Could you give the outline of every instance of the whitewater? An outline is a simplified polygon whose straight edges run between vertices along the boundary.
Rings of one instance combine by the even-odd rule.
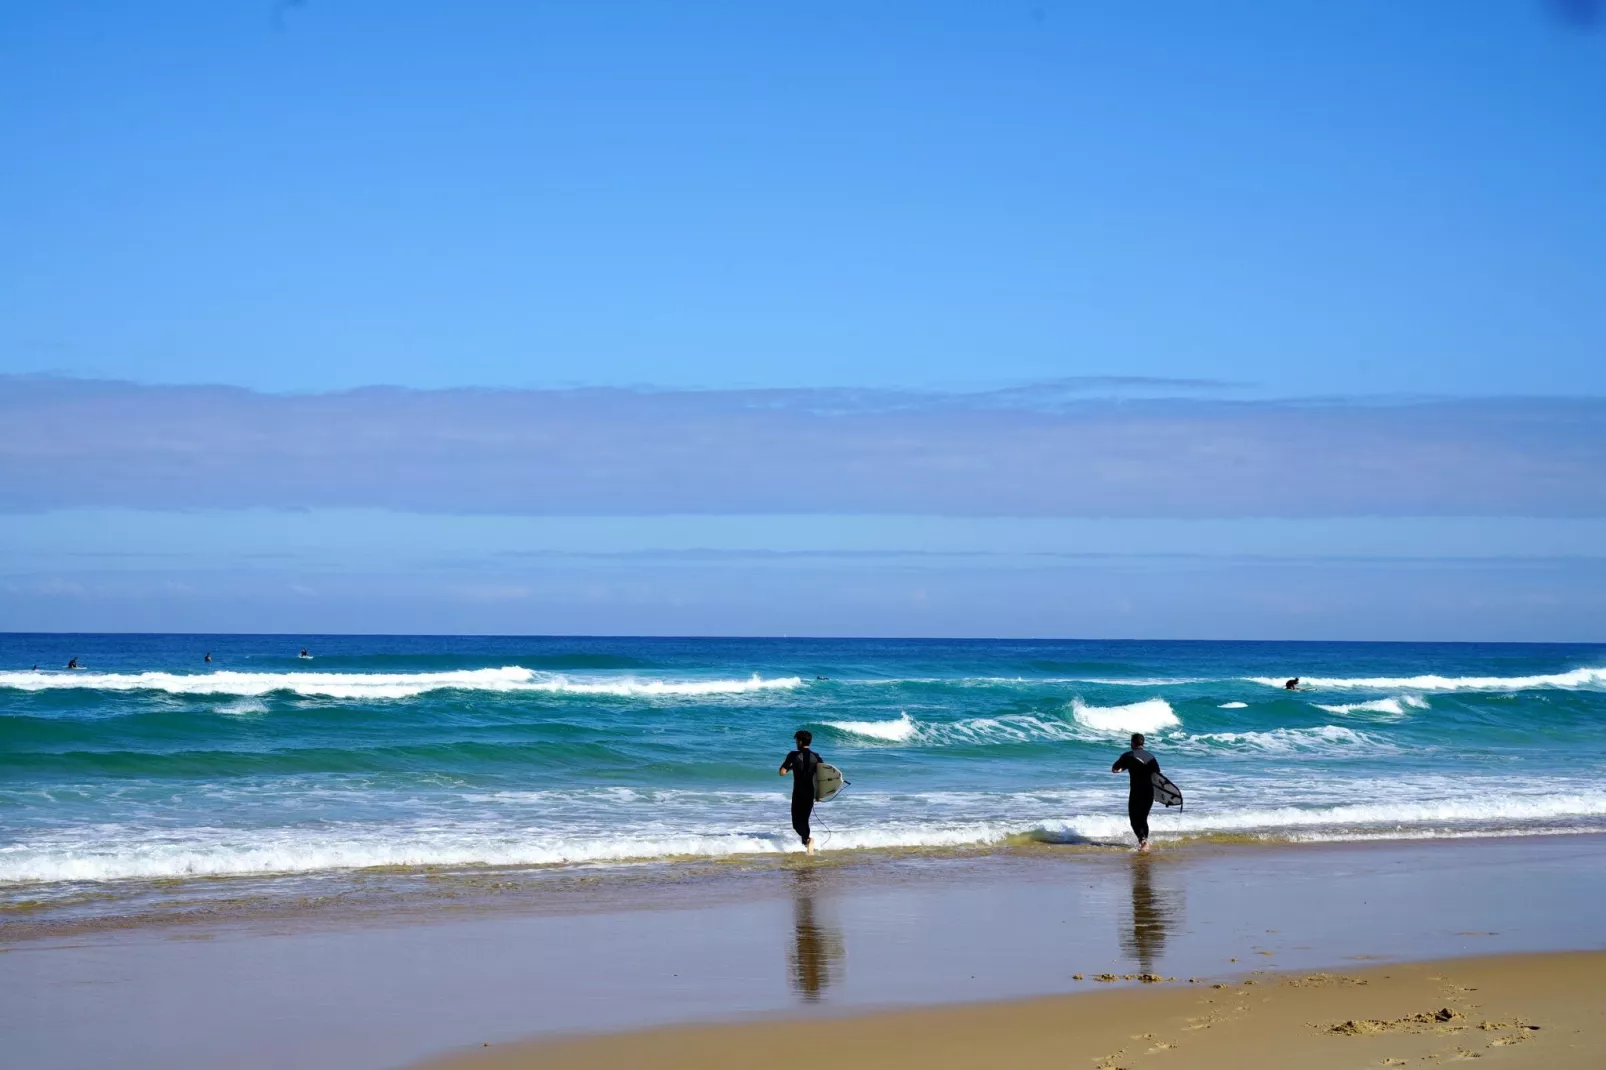
[[[86,887],[103,903],[144,882],[236,876],[295,888],[295,880],[440,868],[677,865],[687,860],[774,856],[798,850],[787,819],[787,785],[775,772],[796,728],[809,728],[819,751],[846,771],[853,786],[816,813],[824,850],[1044,848],[1111,849],[1128,844],[1124,783],[1108,767],[1137,731],[1188,796],[1187,811],[1154,815],[1159,843],[1216,838],[1285,841],[1568,834],[1606,829],[1606,649],[1591,646],[699,639],[0,635],[0,904],[71,902]]]

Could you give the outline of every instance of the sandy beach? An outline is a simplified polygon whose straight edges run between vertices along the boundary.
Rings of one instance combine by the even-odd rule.
[[[213,880],[198,910],[64,929],[16,915],[0,921],[0,1028],[12,1065],[49,1068],[377,1070],[488,1056],[504,1066],[730,1065],[812,1059],[802,1038],[828,1043],[844,1065],[992,1066],[1006,1045],[1011,1066],[1128,1066],[1153,1057],[1178,1066],[1255,1065],[1268,1045],[1315,1066],[1364,1066],[1472,1051],[1491,1059],[1545,1058],[1547,1065],[1593,1065],[1574,1046],[1595,1044],[1606,937],[1606,838],[1578,835],[1329,845],[1203,845],[1138,856],[1123,850],[1048,846],[973,853],[830,852],[815,860],[631,867],[552,874],[373,874],[372,881],[411,890],[438,884],[433,896],[310,897],[295,910],[264,909]],[[1416,1020],[1447,1007],[1460,1018]],[[1491,1025],[1520,1020],[1540,1030]]]
[[[754,1022],[488,1049],[427,1064],[427,1070],[599,1070],[626,1066],[690,1070],[762,1064],[784,1070],[832,1065],[890,1070],[1000,1066],[1019,1068],[1093,1067],[1097,1070],[1183,1066],[1207,1070],[1263,1066],[1297,1066],[1310,1070],[1382,1066],[1429,1066],[1474,1059],[1508,1067],[1600,1067],[1606,1057],[1606,952],[1452,960],[1347,971],[1264,975],[1235,982],[1203,983],[1169,979],[1133,989],[1016,1002],[884,1013],[827,1020]]]

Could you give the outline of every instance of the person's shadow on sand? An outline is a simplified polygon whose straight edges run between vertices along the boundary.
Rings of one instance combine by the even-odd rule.
[[[1152,973],[1178,914],[1177,891],[1154,887],[1152,868],[1154,861],[1151,856],[1138,854],[1131,858],[1131,910],[1128,922],[1119,932],[1119,941],[1123,951],[1138,962],[1141,972]]]
[[[815,898],[818,876],[812,869],[799,869],[794,873],[793,896],[795,944],[788,954],[789,978],[793,988],[805,1002],[818,1002],[827,988],[840,977],[842,961],[845,953],[841,929],[820,922],[817,917]]]

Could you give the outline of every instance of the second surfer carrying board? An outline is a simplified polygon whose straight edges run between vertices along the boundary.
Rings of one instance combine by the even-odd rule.
[[[1149,830],[1148,817],[1155,798],[1153,775],[1161,771],[1157,759],[1144,748],[1145,738],[1142,734],[1132,734],[1131,749],[1123,753],[1112,766],[1111,773],[1128,772],[1130,777],[1129,799],[1128,806],[1131,826],[1139,842],[1138,850],[1145,853],[1149,851]]]
[[[819,755],[811,750],[812,733],[807,730],[799,730],[793,735],[798,749],[789,752],[779,769],[779,775],[793,774],[791,809],[792,824],[810,856],[814,855],[814,846],[810,828],[810,819],[816,796],[815,773],[822,761]]]

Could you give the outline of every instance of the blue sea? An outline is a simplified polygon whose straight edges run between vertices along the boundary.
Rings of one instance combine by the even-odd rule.
[[[264,888],[315,875],[500,867],[603,868],[798,851],[788,820],[789,783],[775,773],[799,726],[814,731],[816,749],[844,770],[852,786],[816,812],[823,849],[970,848],[1017,844],[1128,845],[1124,780],[1108,772],[1131,732],[1141,731],[1188,803],[1153,819],[1158,842],[1244,838],[1289,841],[1559,834],[1606,829],[1606,647],[1574,645],[327,636],[0,635],[0,907],[35,909],[74,895],[186,878],[252,877]],[[1298,675],[1305,689],[1285,692],[1283,679]]]

